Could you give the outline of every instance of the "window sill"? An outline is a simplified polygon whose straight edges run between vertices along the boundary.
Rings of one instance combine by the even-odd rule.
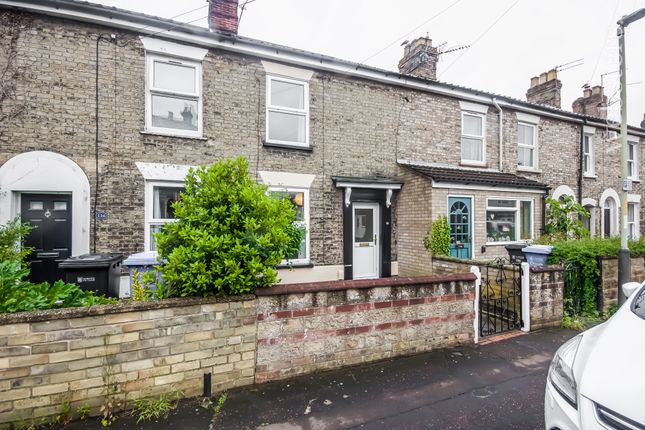
[[[283,149],[300,151],[312,153],[314,149],[310,146],[291,145],[287,144],[279,143],[274,143],[266,141],[264,141],[263,144],[264,147],[278,149]]]
[[[486,163],[485,162],[467,161],[462,160],[459,164],[460,166],[469,167],[484,167],[484,168],[488,167]]]
[[[486,242],[486,244],[485,244],[487,247],[492,246],[503,246],[510,245],[525,244],[529,241],[532,241],[533,239],[527,239],[523,240],[515,241],[495,242]]]
[[[541,174],[543,173],[542,170],[534,168],[523,166],[517,166],[517,170],[518,172],[529,173]]]
[[[144,130],[140,132],[140,134],[150,136],[170,137],[190,140],[205,141],[209,140],[205,137],[201,136],[192,136],[179,134],[167,133],[157,132],[153,132]]]
[[[279,269],[287,269],[291,268],[295,269],[300,268],[313,268],[314,264],[310,262],[303,262],[301,263],[297,263],[289,264],[281,263],[276,266]]]
[[[583,174],[583,178],[588,179],[597,179],[598,177],[597,175],[593,174]]]

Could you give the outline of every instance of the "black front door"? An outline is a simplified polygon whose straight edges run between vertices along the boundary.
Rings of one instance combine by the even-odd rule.
[[[25,193],[21,195],[21,217],[23,222],[29,223],[34,227],[25,240],[25,246],[33,248],[32,252],[27,259],[30,263],[31,271],[30,280],[35,283],[46,282],[53,282],[64,277],[58,267],[58,263],[71,256],[72,231],[71,218],[71,195],[38,194]]]

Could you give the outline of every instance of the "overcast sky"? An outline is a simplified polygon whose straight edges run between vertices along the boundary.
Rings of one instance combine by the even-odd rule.
[[[599,85],[603,74],[606,95],[611,96],[609,118],[619,120],[618,72],[618,59],[616,21],[622,16],[645,6],[645,0],[401,0],[395,1],[359,0],[250,0],[243,14],[239,30],[241,35],[396,71],[403,50],[401,42],[428,34],[435,45],[444,43],[446,48],[467,45],[471,48],[442,55],[438,67],[438,80],[523,99],[531,77],[559,65],[582,59],[582,65],[561,71],[563,109],[570,110],[572,101],[582,95],[583,84]],[[629,25],[626,35],[627,45],[628,117],[630,125],[639,125],[645,111],[645,19]],[[207,27],[205,18],[208,10],[206,0],[92,0],[99,3],[168,18],[199,8],[175,19]]]

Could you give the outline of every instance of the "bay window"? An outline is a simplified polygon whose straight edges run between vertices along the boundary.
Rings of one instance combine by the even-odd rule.
[[[266,116],[266,142],[292,146],[309,147],[309,119],[308,82],[294,79],[267,75]]]
[[[533,200],[499,199],[487,199],[486,223],[487,233],[487,243],[492,244],[514,242],[533,239]]]

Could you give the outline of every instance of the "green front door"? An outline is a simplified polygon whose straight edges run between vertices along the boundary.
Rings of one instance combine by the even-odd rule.
[[[449,197],[448,202],[448,218],[450,229],[450,253],[452,257],[463,259],[468,259],[472,258],[472,201],[470,197]]]

